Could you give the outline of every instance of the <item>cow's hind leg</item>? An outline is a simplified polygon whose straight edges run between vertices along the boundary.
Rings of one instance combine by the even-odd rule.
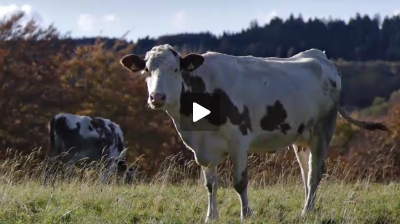
[[[306,147],[299,147],[296,145],[292,145],[293,148],[298,162],[300,167],[302,178],[302,179],[304,186],[305,196],[305,200],[304,204],[305,204],[307,200],[307,196],[309,191],[308,186],[308,181],[309,163],[310,149]]]
[[[110,175],[111,173],[115,173],[116,166],[115,161],[111,160],[113,161],[108,161],[106,166],[103,172],[101,179],[101,183],[103,184],[107,184],[109,181]]]
[[[65,165],[64,179],[69,183],[71,181],[73,174],[73,169],[75,165],[75,160],[70,160],[72,161],[68,161]]]
[[[238,195],[239,195],[241,207],[241,221],[244,221],[244,219],[250,216],[251,216],[252,212],[249,204],[247,191],[248,183],[247,160],[248,162],[247,154],[247,150],[242,149],[244,148],[240,148],[236,150],[235,150],[233,154],[231,155],[232,159],[233,167],[233,174],[234,188]]]
[[[314,204],[317,188],[322,178],[322,176],[325,171],[325,162],[326,152],[328,148],[333,135],[336,120],[337,116],[337,105],[325,116],[320,118],[312,130],[311,143],[311,151],[309,167],[308,183],[308,187],[309,191],[307,196],[306,203],[303,209],[302,213],[303,215],[310,211],[314,210]]]
[[[204,183],[207,189],[208,193],[208,204],[207,215],[205,221],[206,222],[210,221],[215,220],[218,218],[217,199],[217,182],[218,184],[217,175],[217,167],[215,166],[212,166],[208,167],[202,167],[203,172],[204,176]]]
[[[44,178],[43,185],[46,186],[47,186],[50,178],[51,178],[51,182],[54,187],[55,178],[54,173],[57,168],[56,166],[58,161],[56,157],[47,157],[44,162],[45,166],[44,171]]]

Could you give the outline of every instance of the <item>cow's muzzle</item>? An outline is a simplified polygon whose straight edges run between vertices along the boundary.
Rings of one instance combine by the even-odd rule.
[[[158,93],[152,92],[154,93],[151,93],[149,97],[150,97],[150,106],[154,109],[160,109],[164,106],[166,99],[166,95],[162,93]]]

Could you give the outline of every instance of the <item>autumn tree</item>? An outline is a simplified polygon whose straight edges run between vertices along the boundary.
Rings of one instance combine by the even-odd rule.
[[[68,42],[63,40],[61,35],[51,26],[47,28],[40,28],[36,22],[32,20],[25,24],[21,24],[24,13],[18,13],[0,22],[0,115],[3,119],[0,123],[0,133],[1,147],[4,148],[10,147],[28,151],[36,147],[42,146],[47,144],[46,139],[47,136],[46,125],[50,118],[54,112],[65,108],[72,103],[69,92],[60,85],[57,68],[63,63],[70,48]]]

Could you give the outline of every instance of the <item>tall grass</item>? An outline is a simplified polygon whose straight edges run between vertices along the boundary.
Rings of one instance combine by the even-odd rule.
[[[206,192],[198,165],[194,161],[182,162],[179,155],[168,157],[161,166],[159,173],[151,179],[139,174],[132,185],[118,183],[114,177],[109,184],[100,184],[101,169],[96,166],[76,167],[70,179],[64,179],[61,171],[53,177],[57,179],[54,186],[42,186],[44,163],[36,159],[40,149],[36,149],[26,156],[9,149],[7,159],[3,161],[0,167],[0,202],[0,223],[202,223],[205,217],[207,204]],[[357,179],[342,170],[343,164],[332,164],[328,162],[328,173],[324,178],[317,193],[317,207],[315,212],[306,217],[300,217],[304,199],[303,185],[298,174],[299,168],[295,160],[289,161],[284,165],[284,169],[278,170],[271,167],[270,172],[264,169],[275,159],[279,159],[277,155],[270,155],[264,160],[260,161],[260,157],[249,156],[249,175],[250,179],[249,194],[250,202],[255,214],[246,222],[251,223],[396,223],[400,218],[400,184],[386,175],[385,181],[378,183],[366,174]],[[239,223],[239,202],[231,181],[231,165],[229,161],[219,171],[218,202],[220,217],[215,223]],[[382,169],[383,158],[380,164],[376,159],[369,170]],[[193,178],[186,178],[193,173],[198,174]]]

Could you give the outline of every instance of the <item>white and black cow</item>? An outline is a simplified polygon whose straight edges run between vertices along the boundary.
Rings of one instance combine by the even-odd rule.
[[[61,157],[62,162],[67,164],[67,171],[80,160],[84,159],[84,162],[89,163],[95,161],[101,161],[102,159],[106,161],[106,168],[103,174],[102,181],[107,181],[108,177],[111,172],[117,172],[119,176],[127,174],[127,181],[132,181],[133,172],[132,168],[128,169],[126,162],[126,149],[125,149],[123,133],[119,125],[105,118],[84,116],[66,113],[61,113],[53,117],[49,124],[50,146],[47,155],[48,162],[56,158]],[[47,185],[49,173],[49,164],[46,164],[45,179],[43,183]]]
[[[194,152],[196,162],[202,167],[208,192],[208,209],[206,221],[217,218],[218,214],[216,197],[217,186],[216,167],[228,155],[232,157],[234,187],[239,196],[241,205],[241,221],[251,214],[247,193],[248,178],[247,173],[247,161],[248,153],[273,153],[290,146],[294,148],[301,170],[305,188],[305,201],[302,215],[314,209],[314,197],[325,167],[325,155],[333,134],[337,113],[350,123],[368,130],[389,130],[382,124],[359,121],[351,118],[347,112],[339,106],[339,96],[342,88],[340,74],[335,64],[327,58],[324,52],[316,49],[311,49],[288,58],[260,58],[249,56],[234,56],[213,52],[202,54],[189,54],[182,58],[169,44],[153,47],[146,55],[144,59],[137,55],[127,54],[119,61],[125,68],[133,72],[140,72],[146,79],[149,96],[148,103],[151,108],[165,110],[172,119],[180,136],[188,148]],[[192,123],[192,101],[201,101],[200,105],[210,109],[212,113],[196,123]],[[201,126],[220,127],[215,131],[196,131]]]

